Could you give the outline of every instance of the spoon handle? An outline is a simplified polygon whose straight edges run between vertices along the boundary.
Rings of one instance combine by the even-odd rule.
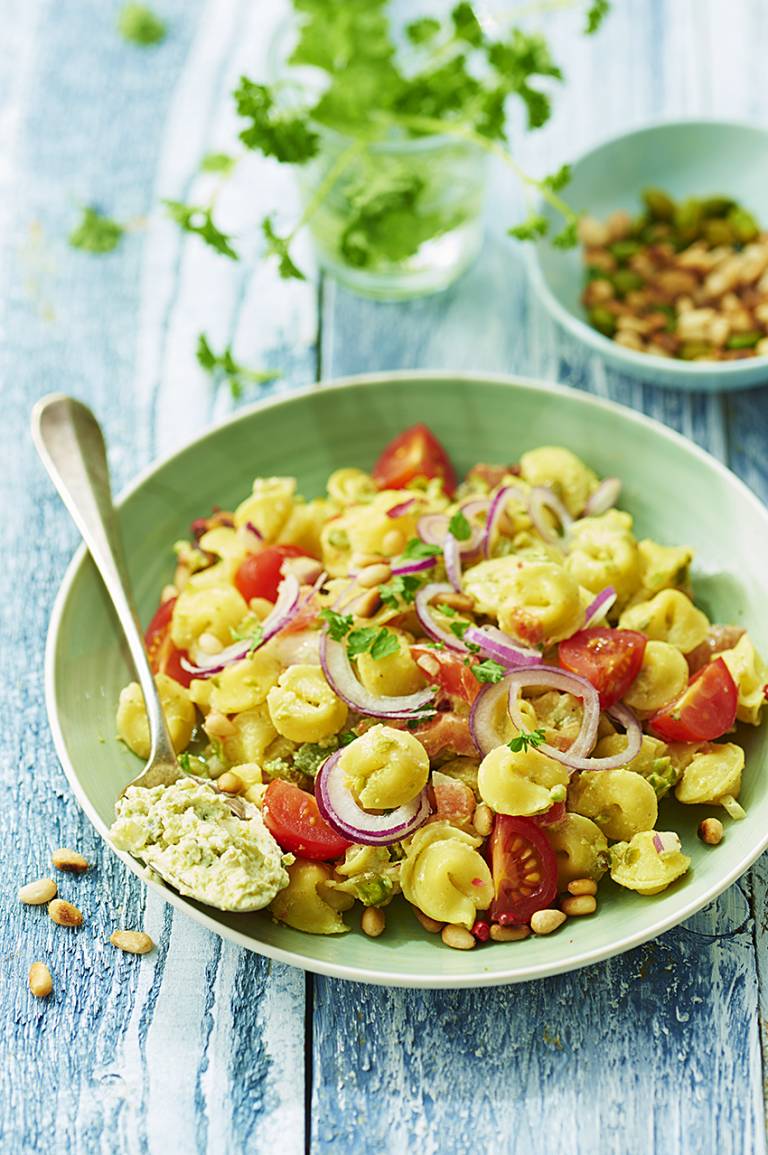
[[[45,467],[83,538],[111,599],[130,651],[146,705],[150,736],[150,762],[168,760],[175,765],[176,757],[155,683],[145,650],[140,623],[133,604],[117,519],[112,501],[105,445],[101,429],[93,413],[82,403],[63,394],[52,394],[38,400],[32,412],[32,434],[35,445]]]

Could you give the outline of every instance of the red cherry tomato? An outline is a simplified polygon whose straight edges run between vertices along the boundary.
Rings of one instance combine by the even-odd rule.
[[[373,468],[372,475],[379,489],[401,489],[418,477],[443,478],[445,492],[450,496],[456,488],[456,476],[446,451],[428,427],[421,423],[409,428],[392,440],[384,449]]]
[[[321,816],[315,797],[294,784],[276,779],[269,784],[265,793],[262,806],[262,814],[265,824],[282,849],[314,861],[329,861],[342,856],[351,843],[339,835]]]
[[[642,665],[647,640],[643,634],[632,630],[593,627],[579,631],[559,645],[559,660],[561,665],[568,670],[587,678],[599,693],[601,706],[605,708],[620,700],[627,692],[636,678]]]
[[[416,644],[410,647],[412,656],[430,683],[438,685],[443,692],[449,696],[459,698],[471,704],[481,689],[481,685],[468,666],[464,664],[463,658],[446,650],[441,651],[427,645]]]
[[[488,845],[488,855],[493,878],[495,895],[488,913],[492,921],[505,925],[526,924],[535,912],[550,906],[557,894],[557,864],[555,854],[541,828],[528,818],[496,814]]]
[[[542,827],[546,827],[558,825],[564,820],[566,813],[566,807],[565,802],[555,802],[546,812],[535,815],[531,817],[531,821]]]
[[[479,753],[471,734],[468,717],[463,717],[451,711],[438,713],[431,719],[411,731],[424,747],[430,759],[447,750],[458,756],[477,757]]]
[[[164,673],[187,688],[193,676],[181,666],[181,658],[186,656],[186,651],[177,649],[171,640],[170,632],[172,613],[177,599],[174,597],[162,603],[156,612],[145,633],[145,645],[151,669],[155,673]]]
[[[738,699],[738,689],[724,659],[717,658],[697,672],[690,680],[688,686],[679,696],[656,713],[649,721],[649,727],[658,737],[671,742],[702,742],[715,740],[732,728],[735,722]]]
[[[267,546],[258,552],[249,555],[240,565],[235,576],[235,585],[245,600],[249,601],[253,598],[263,598],[272,602],[276,601],[279,587],[282,577],[282,565],[286,559],[309,555],[298,547],[290,545]]]

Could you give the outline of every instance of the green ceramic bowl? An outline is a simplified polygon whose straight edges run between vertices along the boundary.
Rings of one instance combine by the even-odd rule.
[[[342,465],[369,467],[387,440],[413,422],[427,422],[447,446],[459,471],[476,461],[513,460],[524,450],[543,444],[563,444],[582,456],[600,473],[624,478],[624,505],[635,515],[638,534],[696,548],[696,597],[714,620],[747,624],[758,645],[768,652],[768,621],[764,612],[764,576],[768,569],[768,512],[735,476],[692,444],[649,419],[590,396],[531,381],[498,377],[402,372],[338,382],[250,408],[143,475],[121,500],[121,522],[141,618],[147,622],[173,569],[171,543],[186,534],[191,520],[216,502],[227,508],[240,500],[256,474],[296,474],[305,496],[321,494],[329,472]],[[748,813],[715,851],[702,846],[695,834],[698,821],[714,809],[664,803],[659,828],[679,830],[694,867],[686,878],[658,897],[646,898],[602,884],[598,917],[571,921],[556,935],[457,953],[423,930],[401,900],[389,908],[387,932],[378,940],[367,939],[356,926],[344,938],[312,936],[276,924],[268,914],[230,915],[205,908],[159,887],[159,894],[213,931],[264,955],[321,973],[360,981],[411,986],[460,987],[526,980],[580,967],[636,946],[685,919],[734,881],[768,844],[768,794],[763,783],[768,756],[768,727],[743,734],[748,756],[742,798]],[[115,740],[114,711],[120,689],[133,675],[101,582],[81,549],[70,566],[54,610],[47,652],[47,701],[57,749],[74,792],[96,828],[107,839],[116,795],[140,769],[139,761]],[[127,867],[140,875],[138,863],[121,855]]]
[[[650,126],[610,140],[574,162],[566,199],[578,211],[603,219],[618,208],[637,214],[641,207],[641,191],[647,187],[660,187],[676,198],[722,194],[736,198],[764,224],[768,223],[768,132],[758,127],[726,122],[683,121]],[[615,369],[653,384],[691,390],[713,391],[739,389],[768,383],[768,356],[732,362],[686,362],[629,351],[589,326],[580,298],[583,287],[583,267],[580,249],[561,251],[545,241],[526,248],[532,282],[549,311],[569,332],[596,351]],[[556,223],[550,208],[541,209]]]

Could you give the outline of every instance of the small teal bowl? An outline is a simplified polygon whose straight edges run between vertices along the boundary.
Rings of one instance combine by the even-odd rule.
[[[660,187],[676,198],[722,194],[738,200],[764,224],[768,223],[768,131],[745,124],[709,121],[682,121],[650,126],[608,141],[572,163],[572,179],[567,191],[569,203],[577,210],[602,220],[618,208],[636,214],[641,208],[641,191],[647,187]],[[649,383],[687,390],[726,391],[768,384],[768,356],[730,362],[680,361],[632,351],[617,344],[589,326],[580,298],[583,288],[583,266],[580,248],[565,251],[556,249],[546,240],[528,248],[529,268],[533,284],[552,316],[569,332],[596,351],[615,369]],[[547,206],[541,210],[557,225],[555,214]]]

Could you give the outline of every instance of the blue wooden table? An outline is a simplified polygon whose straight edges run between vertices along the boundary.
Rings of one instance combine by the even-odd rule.
[[[44,639],[52,600],[77,539],[33,454],[26,429],[34,398],[57,388],[90,402],[105,424],[118,488],[148,463],[228,414],[234,403],[225,387],[214,390],[194,359],[196,334],[205,329],[216,347],[231,341],[243,362],[281,369],[278,391],[337,375],[387,368],[444,367],[526,373],[609,396],[661,418],[725,461],[768,499],[768,389],[710,398],[660,391],[621,379],[556,331],[530,296],[519,249],[492,228],[481,259],[449,293],[410,304],[386,305],[357,300],[329,281],[285,284],[255,259],[234,265],[180,234],[156,209],[160,196],[189,201],[207,192],[198,168],[202,154],[228,148],[236,127],[229,93],[241,72],[258,75],[281,5],[269,0],[155,0],[170,29],[165,43],[142,51],[115,35],[117,0],[0,0],[0,385],[2,389],[2,708],[0,712],[0,918],[3,924],[0,975],[0,1152],[20,1153],[231,1153],[464,1152],[742,1155],[765,1150],[761,1048],[768,976],[765,859],[709,909],[654,943],[597,967],[530,985],[463,993],[386,990],[307,976],[223,943],[147,894],[95,837],[67,789],[47,727],[41,687]],[[520,140],[520,158],[543,172],[606,136],[662,116],[701,115],[768,120],[768,7],[763,0],[618,0],[602,35],[590,44],[577,35],[579,19],[559,12],[545,21],[570,80],[553,121],[536,139]],[[14,899],[19,881],[46,872],[51,846],[78,846],[97,866],[81,885],[92,932],[67,939],[44,918],[31,920]],[[295,204],[290,176],[255,158],[244,164],[219,201],[228,230],[256,240],[253,223],[276,204]],[[85,202],[133,224],[117,252],[99,257],[72,250],[66,240]],[[117,916],[150,932],[159,948],[139,964],[104,944]],[[26,990],[26,967],[40,956],[51,961],[56,995],[39,1003]],[[517,205],[517,194],[498,173],[491,219],[506,222]]]

